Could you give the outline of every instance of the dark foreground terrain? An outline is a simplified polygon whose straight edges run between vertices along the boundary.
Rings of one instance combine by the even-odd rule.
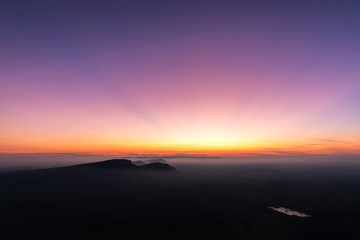
[[[0,239],[122,239],[207,239],[307,239],[360,239],[360,168],[351,166],[334,166],[326,167],[298,165],[258,165],[208,166],[202,165],[176,166],[178,171],[160,164],[144,167],[133,167],[131,163],[119,163],[115,161],[111,165],[102,163],[44,170],[0,174]],[[303,218],[285,215],[268,208],[269,206],[290,208],[311,215],[311,217]]]

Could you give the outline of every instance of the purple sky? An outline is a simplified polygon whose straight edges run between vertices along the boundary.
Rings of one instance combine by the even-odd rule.
[[[13,1],[2,1],[0,11],[0,153],[64,152],[129,153],[209,153],[231,155],[257,152],[338,153],[359,153],[360,145],[360,46],[360,3],[356,1],[108,1]]]

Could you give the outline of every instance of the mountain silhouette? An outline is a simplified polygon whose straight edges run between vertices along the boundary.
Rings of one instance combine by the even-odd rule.
[[[151,163],[144,165],[140,166],[139,168],[143,169],[154,170],[160,170],[171,171],[175,171],[176,169],[169,165],[169,164],[157,162],[153,162],[155,163]]]
[[[163,159],[149,159],[151,160],[147,160],[146,163],[162,163],[167,164],[167,161]]]
[[[81,164],[70,166],[72,168],[100,168],[119,169],[134,169],[139,168],[129,160],[125,159],[110,159],[112,160],[108,160],[97,162]]]
[[[143,161],[138,160],[136,161],[132,161],[135,165],[140,166],[147,164]]]
[[[112,169],[141,170],[155,170],[172,171],[176,170],[175,168],[166,163],[160,162],[154,162],[146,164],[142,162],[141,161],[142,165],[137,162],[132,162],[131,160],[125,159],[110,159],[112,160],[108,160],[90,163],[89,163],[74,165],[66,168],[77,168],[98,169]]]

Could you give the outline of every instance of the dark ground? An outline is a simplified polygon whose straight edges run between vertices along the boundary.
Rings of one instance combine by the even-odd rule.
[[[177,166],[179,172],[147,171],[136,171],[113,169],[97,169],[65,168],[0,174],[0,238],[5,240],[10,239],[136,239],[257,239],[317,239],[360,239],[360,167],[333,165],[329,167],[284,165],[249,165],[209,166],[201,165]],[[291,217],[271,210],[268,206],[282,206],[312,215],[310,218]]]

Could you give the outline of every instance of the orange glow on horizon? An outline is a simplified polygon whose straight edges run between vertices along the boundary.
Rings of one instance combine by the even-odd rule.
[[[313,154],[360,153],[360,81],[358,44],[353,36],[359,27],[353,22],[357,16],[353,10],[341,15],[342,24],[337,23],[338,19],[331,10],[326,21],[321,19],[314,9],[304,16],[297,16],[301,11],[288,12],[270,11],[277,4],[269,3],[269,14],[249,9],[239,1],[232,1],[243,14],[233,11],[232,4],[219,8],[210,5],[211,12],[192,11],[187,7],[174,8],[174,14],[164,12],[153,18],[145,14],[116,14],[112,16],[85,14],[86,8],[78,9],[78,13],[67,7],[56,11],[71,10],[64,15],[34,14],[35,18],[19,21],[11,16],[4,16],[9,27],[4,28],[4,40],[0,57],[2,68],[0,72],[0,152],[25,153],[47,152],[126,153],[146,154],[168,152],[232,156],[244,154]],[[38,20],[45,17],[54,17],[54,21]],[[124,1],[114,1],[122,5]],[[50,23],[60,24],[53,27]]]
[[[73,152],[89,154],[97,154],[110,155],[117,154],[124,155],[128,154],[147,155],[155,154],[159,155],[180,154],[202,155],[211,156],[231,157],[242,156],[249,156],[261,154],[270,155],[286,155],[319,154],[360,154],[360,141],[351,141],[328,139],[313,139],[312,141],[302,142],[298,141],[286,142],[252,142],[247,143],[243,142],[238,144],[220,144],[212,143],[202,144],[186,143],[180,144],[135,142],[126,144],[119,144],[112,142],[69,142],[65,141],[49,142],[44,143],[42,140],[21,143],[17,142],[12,147],[11,144],[1,146],[0,152],[5,153],[69,153]]]

